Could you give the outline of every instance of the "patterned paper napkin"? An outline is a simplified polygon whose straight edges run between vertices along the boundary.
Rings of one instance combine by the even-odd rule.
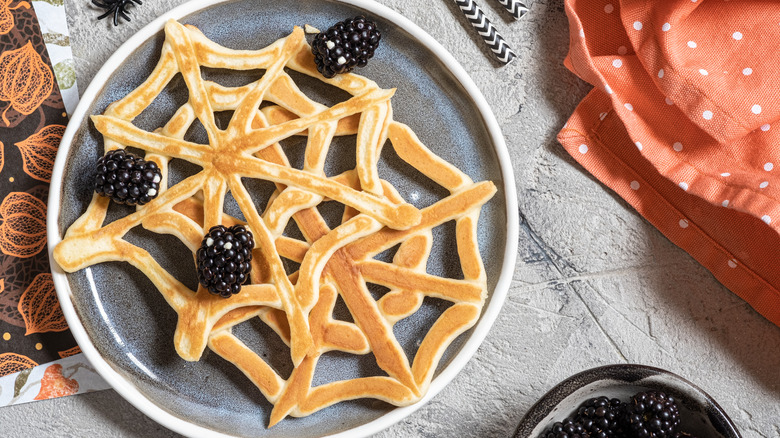
[[[76,104],[78,97],[64,9],[61,1],[30,2],[17,0],[0,0],[0,200],[0,339],[0,406],[50,398],[107,388],[82,355],[68,329],[55,294],[49,269],[46,245],[46,204],[53,162],[67,121],[67,114]]]
[[[70,40],[63,0],[44,0],[40,1],[32,1],[32,5],[37,17],[40,28],[62,98],[66,111],[70,116],[78,102],[79,96],[73,57],[70,45]]]

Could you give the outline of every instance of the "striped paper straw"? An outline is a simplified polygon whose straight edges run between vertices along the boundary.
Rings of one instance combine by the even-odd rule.
[[[516,20],[519,19],[528,12],[528,8],[525,4],[518,0],[498,0],[510,13]]]
[[[455,0],[455,2],[475,29],[483,39],[498,60],[506,65],[516,58],[516,55],[504,40],[476,3],[472,0]]]

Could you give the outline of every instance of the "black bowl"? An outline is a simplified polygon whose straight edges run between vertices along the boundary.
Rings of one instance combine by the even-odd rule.
[[[728,416],[715,400],[700,388],[680,376],[658,368],[633,364],[619,364],[599,367],[587,370],[568,378],[554,387],[532,406],[521,421],[515,433],[514,438],[538,438],[556,422],[560,421],[574,413],[579,406],[589,398],[605,396],[626,402],[633,395],[639,392],[652,390],[664,392],[675,397],[678,402],[681,418],[681,430],[692,434],[700,438],[741,438],[741,434]]]

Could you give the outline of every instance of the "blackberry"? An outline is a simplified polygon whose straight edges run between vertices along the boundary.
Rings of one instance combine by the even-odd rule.
[[[158,166],[152,161],[147,161],[133,154],[120,149],[110,151],[98,159],[96,167],[97,173],[95,179],[95,190],[99,195],[109,197],[118,203],[130,205],[144,205],[157,196],[162,175]]]
[[[331,78],[338,74],[350,72],[356,67],[364,67],[373,55],[380,41],[381,34],[374,23],[361,15],[338,23],[323,32],[316,35],[312,43],[312,51],[318,71],[326,78]]]
[[[617,437],[622,435],[621,421],[621,416],[623,409],[623,403],[618,399],[601,396],[602,397],[592,398],[583,403],[579,408],[575,416],[575,421],[581,424],[588,433],[591,438],[608,438]]]
[[[547,433],[543,434],[541,438],[589,438],[588,434],[580,423],[571,418],[567,418],[560,422],[555,422]]]
[[[628,434],[633,437],[644,438],[672,438],[676,436],[680,422],[680,416],[676,400],[662,392],[640,392],[633,396],[627,405],[623,417],[623,424]]]
[[[235,225],[229,228],[219,225],[211,228],[204,238],[201,245],[196,254],[198,279],[201,284],[213,294],[227,298],[238,293],[242,285],[248,281],[251,268],[252,252],[254,242],[252,233],[241,225]]]

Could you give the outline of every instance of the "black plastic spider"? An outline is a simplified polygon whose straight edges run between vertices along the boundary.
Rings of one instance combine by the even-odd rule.
[[[134,4],[142,5],[142,0],[92,0],[92,4],[97,6],[106,10],[107,12],[97,18],[99,19],[103,19],[113,14],[113,22],[114,26],[118,26],[119,16],[129,22],[130,18],[128,15],[127,7]]]

